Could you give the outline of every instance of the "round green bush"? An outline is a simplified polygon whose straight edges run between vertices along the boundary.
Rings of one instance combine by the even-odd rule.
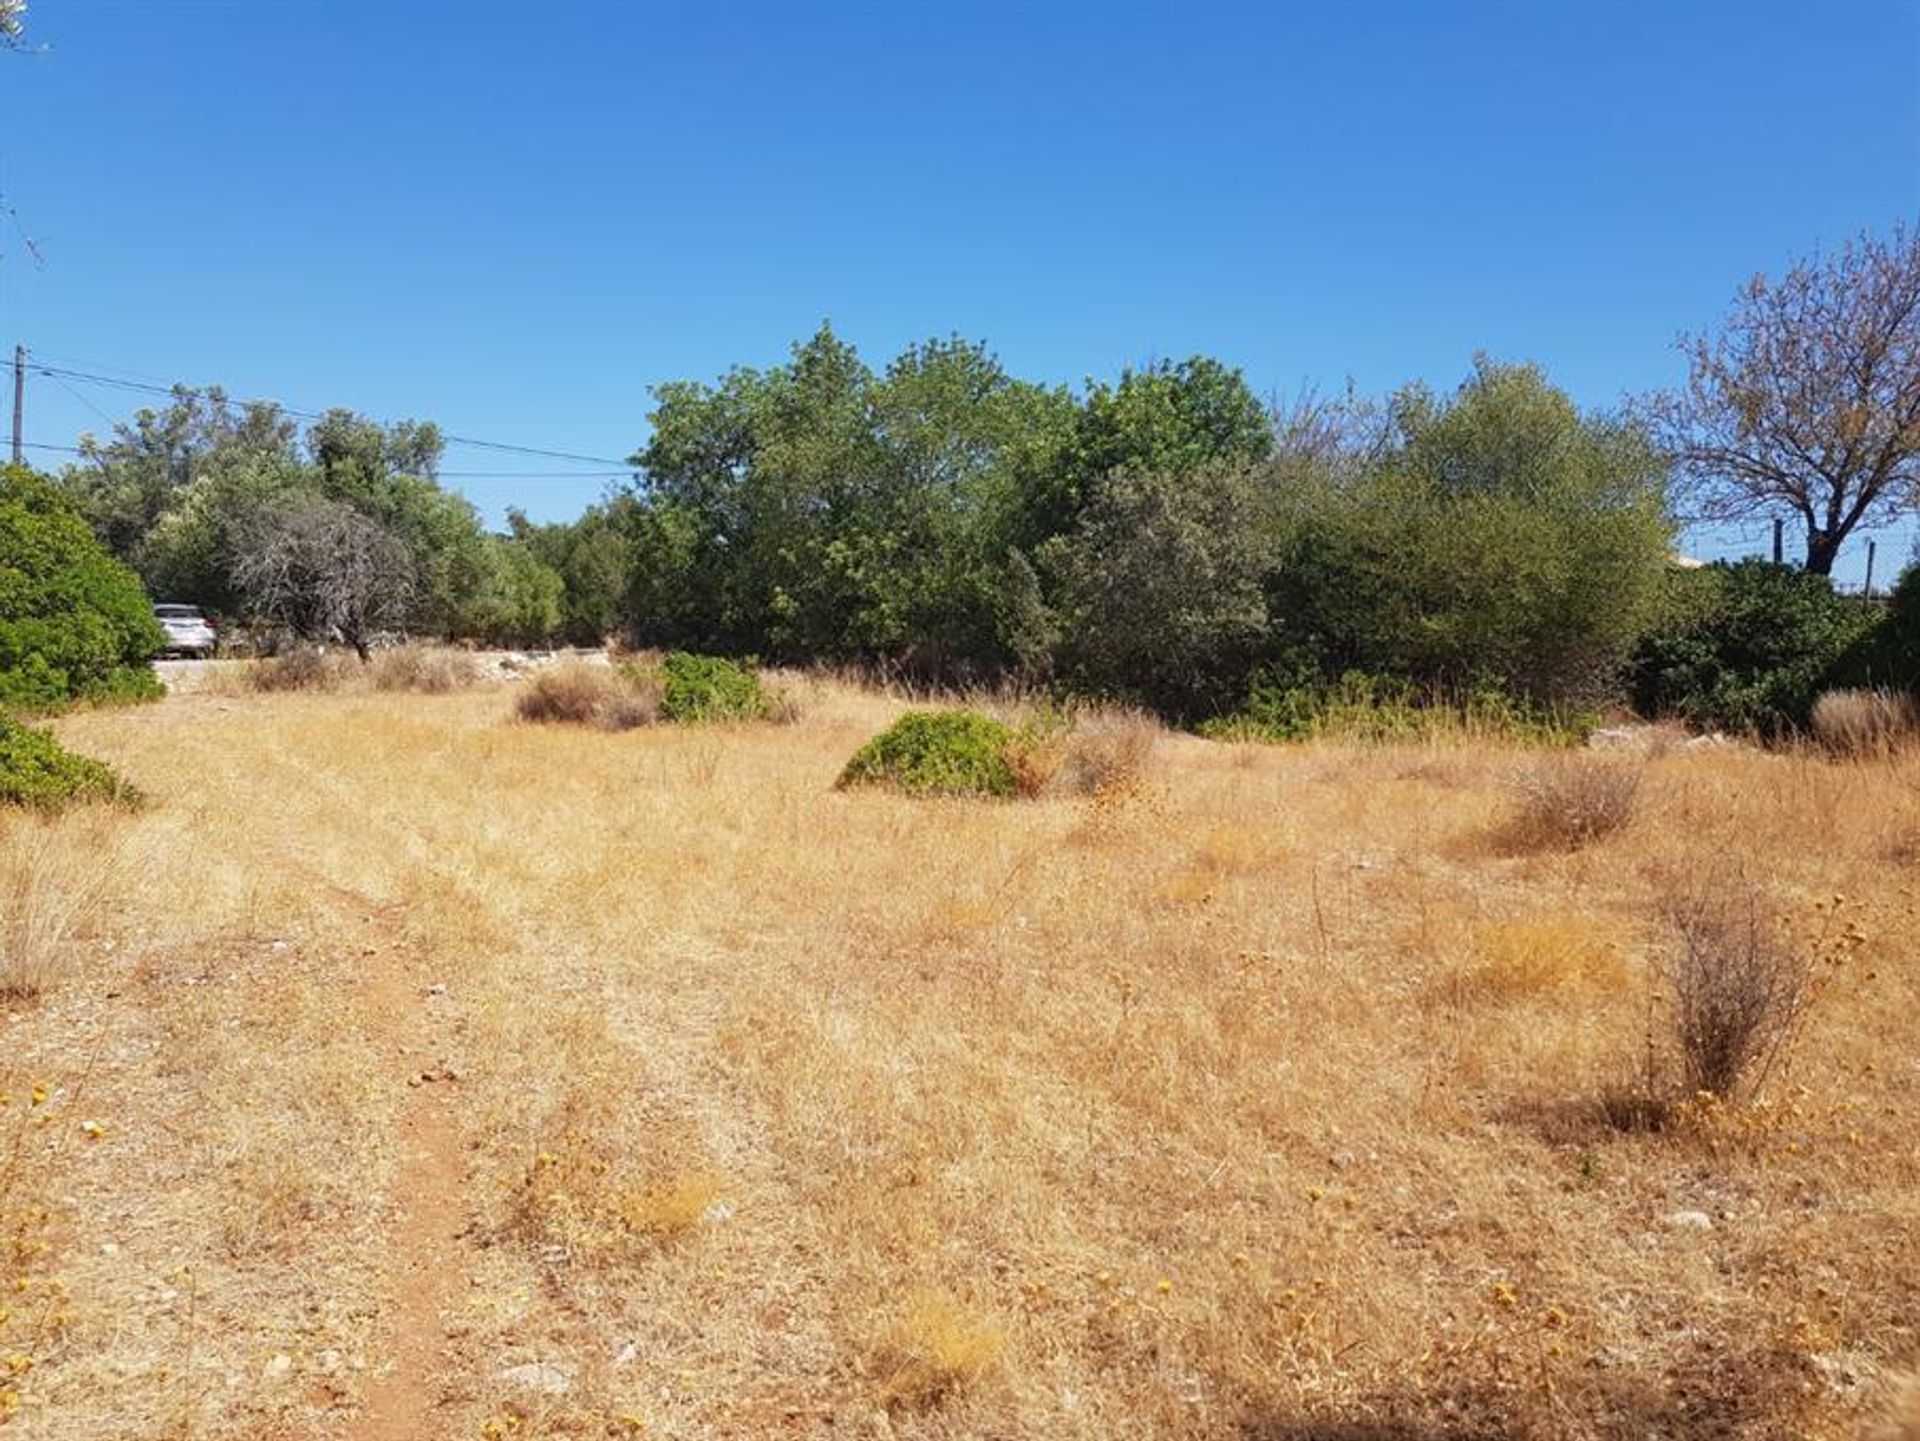
[[[110,556],[66,497],[49,481],[21,467],[0,468],[0,709],[50,711],[76,700],[152,699],[161,690],[147,663],[164,639],[137,576]]]
[[[1753,559],[1672,574],[1662,617],[1640,641],[1629,677],[1635,709],[1648,718],[1676,717],[1699,729],[1714,729],[1772,739],[1805,728],[1817,696],[1831,684],[1835,666],[1871,631],[1876,613],[1857,599],[1836,594],[1827,578]]]
[[[139,792],[99,761],[73,754],[45,731],[29,728],[0,715],[0,805],[54,812],[75,804],[96,801],[135,805],[140,799]]]
[[[756,673],[724,658],[677,652],[667,655],[660,665],[661,713],[668,721],[685,724],[721,721],[762,719],[770,713],[771,702]]]
[[[913,795],[979,795],[1005,797],[1014,795],[1019,787],[1009,756],[1017,738],[1010,727],[989,717],[968,711],[909,712],[862,747],[848,764],[838,782],[842,787],[867,784],[889,785]]]

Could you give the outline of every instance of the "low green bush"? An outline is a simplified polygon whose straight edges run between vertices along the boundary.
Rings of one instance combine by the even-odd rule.
[[[161,689],[146,663],[164,639],[138,577],[106,553],[72,503],[51,482],[21,467],[0,467],[0,710],[51,711],[76,701],[112,702],[155,698]]]
[[[1593,728],[1596,719],[1591,713],[1532,702],[1494,687],[1480,687],[1455,695],[1435,694],[1402,679],[1351,671],[1331,683],[1289,674],[1257,676],[1242,709],[1202,724],[1199,732],[1208,738],[1235,741],[1287,742],[1321,738],[1383,744],[1485,738],[1524,744],[1563,745],[1579,743]]]
[[[866,743],[849,762],[838,782],[839,786],[887,785],[913,795],[971,795],[1011,797],[1021,789],[1012,760],[1020,739],[1015,729],[991,717],[968,711],[909,712]]]
[[[139,792],[102,763],[67,751],[52,735],[0,716],[0,804],[50,812],[87,802],[108,802],[130,805],[140,801]]]
[[[1837,664],[1831,679],[1837,686],[1899,690],[1920,697],[1920,563],[1909,567],[1900,577],[1885,608],[1869,629]]]
[[[1877,615],[1870,604],[1836,594],[1828,579],[1755,559],[1671,574],[1661,615],[1638,645],[1629,678],[1635,709],[1650,719],[1677,718],[1694,727],[1773,739],[1806,729],[1817,697],[1832,684],[1835,670],[1869,638]]]
[[[773,703],[756,673],[724,658],[676,652],[668,654],[659,665],[662,716],[668,721],[685,724],[764,719],[770,714]]]

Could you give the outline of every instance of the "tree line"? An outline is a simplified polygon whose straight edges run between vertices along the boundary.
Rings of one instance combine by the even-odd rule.
[[[187,389],[84,448],[60,484],[105,543],[158,595],[363,646],[381,629],[510,643],[603,640],[784,660],[884,666],[932,679],[1015,677],[1142,704],[1188,722],[1231,713],[1257,695],[1308,693],[1358,673],[1440,700],[1491,692],[1534,707],[1592,706],[1621,695],[1652,631],[1673,614],[1672,548],[1679,518],[1792,514],[1805,529],[1805,572],[1824,577],[1849,534],[1920,503],[1920,242],[1904,226],[1746,287],[1719,333],[1684,340],[1690,376],[1677,390],[1604,411],[1579,408],[1539,367],[1478,358],[1457,387],[1411,385],[1384,397],[1306,394],[1283,406],[1263,401],[1235,369],[1206,357],[1141,366],[1076,390],[1014,377],[985,345],[954,337],[912,345],[876,368],[825,325],[778,365],[659,385],[635,478],[573,521],[487,531],[471,504],[436,481],[442,441],[434,426],[330,412],[303,431],[280,409]]]

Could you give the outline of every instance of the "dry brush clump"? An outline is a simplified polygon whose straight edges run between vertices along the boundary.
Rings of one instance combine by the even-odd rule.
[[[382,692],[408,692],[426,694],[445,694],[479,684],[481,671],[478,661],[469,653],[448,647],[413,646],[409,645],[376,650],[367,667],[367,676],[374,690]]]
[[[1813,705],[1810,722],[1812,735],[1821,746],[1838,756],[1883,757],[1920,740],[1920,703],[1907,693],[1883,689],[1846,689],[1824,692]]]
[[[341,689],[358,673],[360,662],[344,653],[302,643],[284,649],[276,654],[245,665],[239,673],[240,684],[246,689],[264,693],[299,692],[333,692]]]
[[[515,715],[530,723],[587,726],[613,731],[629,730],[654,723],[661,718],[661,688],[645,671],[631,667],[615,667],[571,661],[541,669],[526,682],[515,703]]]
[[[1746,1099],[1758,1092],[1785,1057],[1803,1027],[1813,992],[1813,958],[1785,929],[1766,893],[1738,869],[1711,865],[1688,880],[1670,883],[1660,900],[1660,912],[1673,937],[1656,962],[1684,1093],[1726,1100]]]
[[[1006,1340],[999,1326],[945,1291],[929,1289],[915,1293],[901,1310],[882,1327],[867,1361],[880,1404],[889,1410],[924,1410],[939,1404],[988,1376],[999,1362]]]
[[[1510,813],[1495,837],[1500,848],[1515,854],[1577,850],[1623,830],[1635,816],[1645,774],[1644,761],[1582,751],[1547,756],[1521,773],[1515,783],[1516,798]]]

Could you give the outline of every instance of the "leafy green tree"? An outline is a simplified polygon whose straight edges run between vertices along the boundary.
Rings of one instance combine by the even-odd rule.
[[[676,557],[669,569],[684,577],[671,638],[718,649],[798,656],[933,656],[936,665],[993,658],[998,644],[996,602],[1021,504],[1022,476],[1052,463],[1067,433],[1072,404],[1064,394],[1014,381],[984,348],[956,339],[911,347],[878,376],[824,326],[782,366],[766,371],[735,370],[713,387],[683,381],[657,388],[652,440],[635,460],[647,471],[646,506],[660,518],[648,527],[643,549]],[[643,627],[664,619],[657,608],[641,619]]]
[[[545,645],[562,629],[565,586],[561,575],[541,558],[533,547],[512,535],[487,537],[487,575],[467,609],[469,618],[463,633],[477,639],[520,646]]]
[[[0,706],[48,710],[77,699],[136,698],[159,693],[148,662],[163,640],[139,578],[105,551],[69,498],[50,481],[21,467],[0,468]]]
[[[1283,654],[1311,657],[1329,678],[1349,669],[1379,672],[1452,693],[1494,685],[1546,702],[1588,703],[1606,696],[1656,598],[1671,542],[1660,457],[1637,425],[1608,416],[1582,413],[1533,366],[1499,365],[1483,358],[1456,395],[1442,400],[1423,387],[1409,387],[1390,402],[1388,434],[1360,464],[1286,477],[1266,499],[1280,537],[1272,600]]]
[[[148,535],[184,489],[197,479],[222,475],[231,468],[268,469],[297,465],[297,423],[271,402],[236,404],[220,388],[194,389],[176,385],[171,402],[162,409],[140,409],[130,422],[117,423],[111,438],[103,443],[90,435],[80,436],[81,461],[63,474],[61,482],[99,536],[117,557],[134,564]]]
[[[590,507],[574,522],[535,524],[518,510],[508,510],[509,534],[561,580],[559,635],[573,644],[596,645],[625,628],[627,619],[625,607],[637,559],[631,531],[631,513],[637,504],[631,497],[621,497]]]
[[[1265,459],[1272,450],[1273,432],[1268,411],[1249,388],[1240,372],[1204,356],[1177,363],[1160,362],[1141,369],[1125,369],[1115,383],[1089,382],[1085,401],[1073,411],[1070,431],[1045,466],[1035,469],[1024,492],[1024,512],[1014,543],[1028,550],[1067,530],[1105,476],[1120,472],[1177,475],[1215,466],[1243,466]]]
[[[1252,488],[1244,473],[1222,465],[1183,475],[1112,475],[1101,484],[1071,533],[1048,544],[1042,556],[1058,582],[1059,672],[1078,689],[1140,702],[1177,717],[1194,719],[1217,710],[1232,697],[1269,633],[1262,585],[1271,559]]]

